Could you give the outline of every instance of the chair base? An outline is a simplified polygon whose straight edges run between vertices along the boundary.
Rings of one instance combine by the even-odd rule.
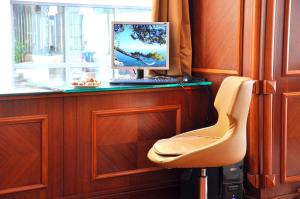
[[[204,168],[200,169],[199,187],[199,199],[207,199],[207,178],[206,169],[202,169]]]

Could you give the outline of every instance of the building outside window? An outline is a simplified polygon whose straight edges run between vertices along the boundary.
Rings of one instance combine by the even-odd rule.
[[[97,75],[96,78],[102,80],[107,80],[112,77],[111,60],[111,28],[112,21],[151,21],[151,0],[131,0],[127,1],[115,0],[106,1],[100,0],[87,1],[83,4],[77,2],[77,0],[61,2],[57,2],[49,0],[48,2],[39,0],[38,2],[14,0],[11,5],[12,9],[13,51],[12,73],[14,78],[14,83],[18,86],[33,84],[61,85],[65,82],[69,82],[80,79],[86,73],[90,72]],[[115,71],[115,73],[122,73],[122,71]]]

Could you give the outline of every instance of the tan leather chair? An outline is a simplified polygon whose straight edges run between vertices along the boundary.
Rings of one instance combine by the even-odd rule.
[[[216,124],[212,126],[183,133],[170,138],[157,141],[149,151],[148,154],[148,158],[153,162],[162,167],[171,168],[199,168],[216,167],[234,164],[240,161],[244,158],[246,151],[246,129],[247,119],[252,93],[253,81],[246,77],[231,76],[224,79],[220,87],[215,100],[214,105],[218,113],[218,120]],[[205,169],[201,171],[202,175],[200,189],[202,198],[206,198],[206,175]]]

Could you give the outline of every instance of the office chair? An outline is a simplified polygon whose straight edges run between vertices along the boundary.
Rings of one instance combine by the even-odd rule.
[[[247,119],[252,93],[253,81],[246,77],[231,76],[224,79],[219,89],[214,102],[214,105],[218,113],[218,120],[215,125],[208,127],[187,132],[177,135],[168,139],[164,139],[158,140],[148,152],[148,158],[159,166],[167,168],[201,168],[200,185],[200,191],[199,195],[201,199],[207,198],[207,185],[206,168],[211,167],[219,167],[233,164],[241,161],[244,157],[246,153],[246,129]]]

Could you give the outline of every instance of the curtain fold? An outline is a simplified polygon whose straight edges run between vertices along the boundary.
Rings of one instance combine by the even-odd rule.
[[[192,68],[192,53],[191,32],[190,28],[189,5],[189,0],[153,0],[152,10],[152,17],[153,21],[170,22],[170,41],[169,52],[170,58],[169,62],[170,68],[168,72],[169,75],[181,75],[184,73],[191,75]]]

